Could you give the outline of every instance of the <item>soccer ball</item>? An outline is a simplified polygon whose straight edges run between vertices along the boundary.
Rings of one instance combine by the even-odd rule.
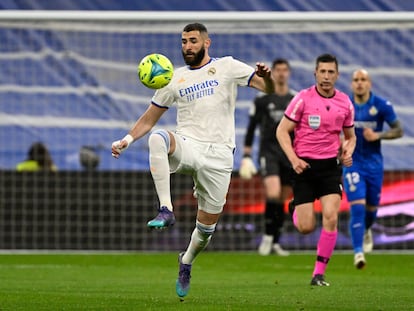
[[[161,54],[154,53],[146,56],[141,60],[138,66],[138,75],[141,82],[147,87],[153,89],[159,89],[164,87],[169,84],[173,75],[174,68],[170,60],[165,56]]]

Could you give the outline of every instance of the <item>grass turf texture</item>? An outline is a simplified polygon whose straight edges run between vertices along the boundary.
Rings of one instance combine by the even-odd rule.
[[[93,254],[0,255],[0,310],[185,310],[350,310],[414,310],[414,255],[382,254],[367,255],[368,264],[365,270],[360,271],[353,268],[353,254],[334,254],[327,270],[327,280],[331,283],[331,287],[311,287],[309,284],[314,261],[314,255],[295,254],[288,257],[267,256],[263,258],[255,253],[205,252],[197,258],[193,267],[191,289],[188,296],[181,303],[175,293],[175,283],[178,266],[176,253]]]

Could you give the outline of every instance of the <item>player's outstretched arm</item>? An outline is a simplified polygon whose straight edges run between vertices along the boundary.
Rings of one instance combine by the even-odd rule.
[[[120,154],[129,147],[129,145],[143,136],[149,132],[167,109],[156,106],[151,104],[141,117],[139,118],[126,136],[120,140],[114,141],[112,144],[112,157],[119,158]]]

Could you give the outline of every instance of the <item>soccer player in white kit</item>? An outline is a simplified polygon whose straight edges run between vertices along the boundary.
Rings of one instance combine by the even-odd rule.
[[[181,36],[183,58],[187,66],[177,69],[170,83],[165,87],[156,91],[149,107],[123,139],[113,142],[112,147],[112,154],[116,159],[133,142],[139,139],[149,132],[164,113],[173,103],[177,103],[177,126],[174,132],[158,129],[150,134],[149,139],[150,169],[160,204],[158,215],[146,225],[151,228],[165,228],[175,223],[170,190],[170,174],[177,172],[192,175],[198,204],[196,224],[186,251],[179,254],[179,274],[176,283],[176,292],[179,297],[185,297],[189,290],[192,264],[196,256],[208,245],[226,201],[233,165],[233,156],[235,145],[235,124],[234,113],[238,86],[249,86],[270,94],[275,90],[270,69],[263,63],[256,63],[256,69],[231,57],[211,58],[208,53],[211,42],[206,27],[199,23],[185,25]]]

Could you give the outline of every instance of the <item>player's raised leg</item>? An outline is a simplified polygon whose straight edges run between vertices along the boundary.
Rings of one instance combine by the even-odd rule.
[[[150,162],[150,169],[160,204],[158,215],[147,223],[147,226],[151,228],[165,228],[174,225],[175,221],[171,199],[170,184],[170,170],[168,157],[169,153],[174,152],[175,144],[174,136],[169,134],[166,130],[159,129],[155,131],[150,135],[148,143],[149,144]]]
[[[303,234],[308,234],[314,231],[316,225],[316,221],[315,216],[313,209],[313,202],[307,202],[309,203],[304,203],[296,205],[294,208],[293,214],[294,220],[294,224],[298,231]]]

